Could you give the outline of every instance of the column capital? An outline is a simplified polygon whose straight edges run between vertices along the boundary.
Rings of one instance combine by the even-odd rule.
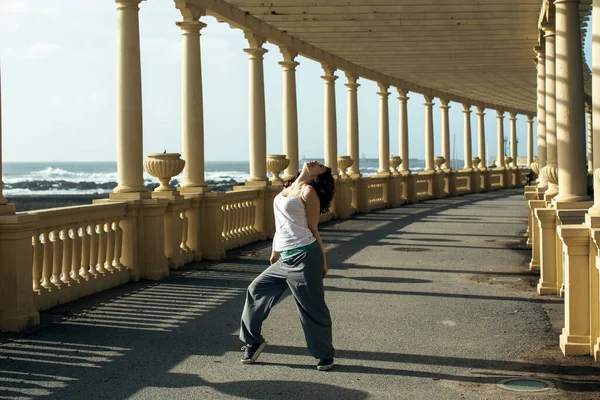
[[[400,98],[404,97],[408,99],[407,94],[408,96],[409,91],[401,87],[396,87],[397,90],[399,94]]]
[[[434,105],[433,101],[434,97],[432,96],[430,96],[424,95],[425,101],[424,105],[428,107],[432,107]]]
[[[257,47],[259,48],[249,48],[242,50],[245,52],[250,55],[249,59],[258,59],[256,58],[262,59],[264,55],[264,54],[268,52],[268,50],[261,47]]]
[[[481,116],[485,115],[485,107],[479,106],[477,106],[477,112],[478,110],[477,114],[479,115],[483,115]]]
[[[294,62],[296,57],[298,56],[298,53],[286,47],[282,46],[280,46],[280,50],[282,55],[283,55],[284,61],[289,62]]]
[[[440,98],[441,105],[440,108],[443,109],[448,109],[451,107],[447,104],[449,104],[449,101],[445,99]]]
[[[516,117],[517,114],[513,112],[510,112],[509,114],[511,122],[512,121],[516,121],[517,118]]]
[[[376,93],[381,97],[379,98],[385,99],[389,98],[387,97],[392,93],[385,91],[380,91]]]
[[[497,118],[499,119],[503,119],[504,117],[504,111],[502,110],[496,110],[497,112]]]
[[[348,81],[348,84],[357,84],[357,80],[359,79],[359,76],[356,74],[351,73],[346,71],[345,74]]]
[[[285,60],[287,61],[281,61],[277,63],[283,67],[283,70],[290,70],[295,71],[295,68],[301,63],[294,61],[289,61]]]
[[[321,65],[323,69],[326,76],[333,76],[337,69],[335,66],[328,64],[322,63]]]
[[[544,38],[550,37],[554,37],[556,34],[555,25],[553,21],[551,22],[544,22],[541,24],[542,30],[544,34]]]
[[[181,28],[181,30],[185,33],[195,33],[199,35],[201,29],[207,26],[208,25],[204,23],[199,21],[185,21],[185,20],[181,22],[176,22],[176,25]]]
[[[262,45],[266,42],[266,38],[263,36],[259,35],[252,31],[248,30],[244,30],[244,36],[247,40],[251,49],[258,49],[262,48]]]
[[[380,92],[387,92],[389,88],[389,85],[385,83],[381,82],[378,82],[378,85]]]
[[[325,75],[320,77],[327,83],[335,83],[335,82],[338,78],[338,76],[332,75]]]
[[[528,123],[533,123],[533,120],[535,116],[533,115],[527,115]]]
[[[471,105],[465,104],[463,102],[462,106],[463,104],[463,112],[466,113],[470,114],[471,112]]]
[[[189,0],[174,0],[176,8],[180,10],[185,22],[199,21],[200,17],[205,16],[206,14],[206,9],[197,5],[193,3]]]
[[[114,0],[117,5],[117,10],[124,9],[134,9],[138,10],[139,9],[139,5],[143,0]]]

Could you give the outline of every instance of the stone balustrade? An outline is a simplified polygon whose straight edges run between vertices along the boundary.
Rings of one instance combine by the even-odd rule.
[[[0,248],[13,262],[3,264],[0,270],[0,278],[11,290],[4,291],[0,317],[0,330],[18,331],[39,322],[38,312],[102,290],[140,279],[162,280],[169,275],[169,268],[177,268],[194,261],[223,259],[227,251],[256,241],[272,238],[274,233],[273,198],[283,187],[275,183],[270,183],[263,187],[241,186],[230,192],[205,192],[180,195],[175,191],[157,195],[153,193],[153,198],[123,201],[115,200],[99,200],[91,205],[42,210],[0,218]],[[336,195],[330,212],[321,216],[321,221],[350,218],[355,212],[366,213],[379,209],[446,196],[447,176],[455,176],[456,193],[465,194],[470,192],[472,171],[437,172],[433,173],[379,175],[370,177],[338,177],[336,181]]]

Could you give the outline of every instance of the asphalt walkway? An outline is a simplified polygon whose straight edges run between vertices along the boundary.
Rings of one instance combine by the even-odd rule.
[[[536,275],[526,269],[531,252],[522,246],[527,214],[522,190],[518,189],[432,201],[378,212],[324,225],[322,232],[327,247],[330,273],[326,280],[326,298],[333,317],[337,367],[328,373],[315,371],[316,361],[308,354],[293,299],[287,295],[273,311],[262,330],[269,343],[256,365],[240,365],[238,326],[247,284],[267,266],[269,243],[264,242],[232,252],[224,263],[198,263],[161,282],[130,284],[42,313],[42,326],[23,335],[0,334],[0,398],[113,399],[460,399],[600,399],[600,367],[588,357],[563,358],[558,347],[562,299],[538,296],[535,292]],[[531,396],[499,390],[496,382],[516,376],[534,376],[551,380],[558,388]]]

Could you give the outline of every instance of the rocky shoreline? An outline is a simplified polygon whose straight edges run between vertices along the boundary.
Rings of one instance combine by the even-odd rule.
[[[99,183],[86,181],[76,182],[60,180],[34,180],[3,184],[4,189],[8,192],[6,195],[9,202],[14,203],[19,212],[51,208],[90,204],[97,199],[108,198],[109,193],[117,186],[116,182]],[[221,192],[233,190],[233,186],[240,185],[234,179],[220,181],[207,181],[207,184],[212,187],[212,191]],[[25,190],[29,190],[29,193],[13,195],[9,192],[12,189]],[[146,186],[150,191],[157,187],[158,183],[147,181]],[[52,194],[47,192],[72,190],[74,194]],[[78,194],[77,191],[91,191],[96,190],[98,192],[87,194]],[[178,187],[179,183],[176,179],[170,182],[174,187]],[[44,192],[42,195],[38,192]]]

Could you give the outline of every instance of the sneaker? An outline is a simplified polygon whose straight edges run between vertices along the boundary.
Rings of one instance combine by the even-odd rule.
[[[317,366],[317,370],[322,371],[330,370],[334,365],[334,360],[333,358],[329,358],[320,361]]]
[[[254,363],[265,347],[266,341],[264,341],[259,344],[255,344],[251,346],[246,345],[242,347],[243,355],[241,359],[241,363],[245,364],[249,364]]]

